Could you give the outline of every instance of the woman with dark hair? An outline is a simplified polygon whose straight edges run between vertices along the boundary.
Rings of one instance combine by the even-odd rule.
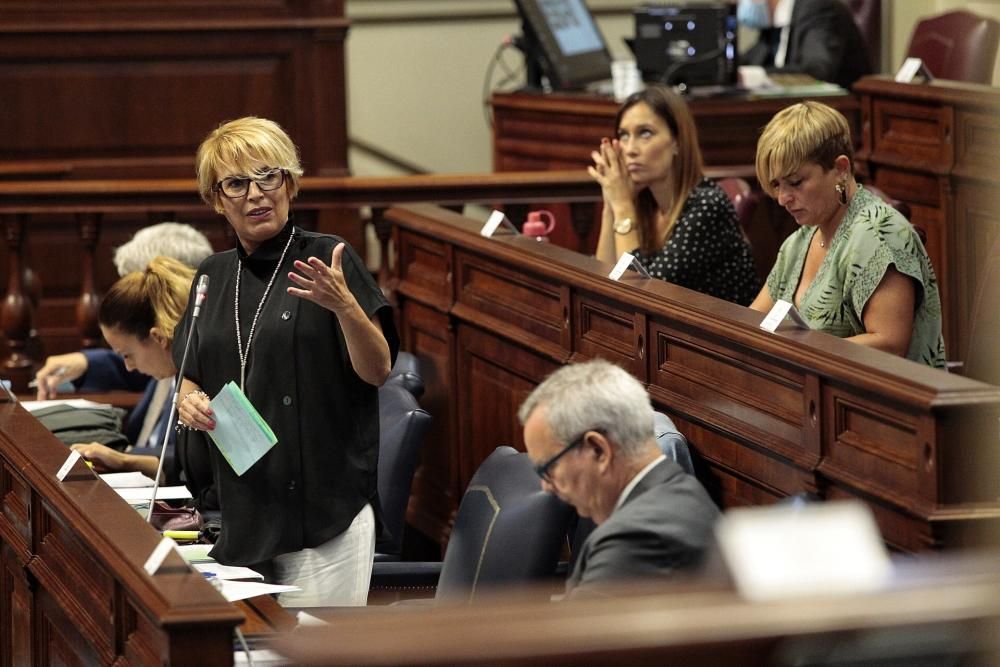
[[[741,232],[731,200],[713,181],[704,177],[702,159],[695,124],[684,100],[668,88],[654,85],[627,98],[617,113],[615,139],[603,139],[587,171],[601,186],[604,205],[596,258],[613,263],[623,252],[631,252],[653,277],[743,305],[749,305],[759,288],[751,248]]]

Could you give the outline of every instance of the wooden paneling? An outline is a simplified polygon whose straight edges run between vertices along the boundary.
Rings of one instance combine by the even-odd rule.
[[[910,205],[913,223],[927,232],[927,249],[939,280],[944,313],[944,331],[948,360],[962,361],[966,358],[972,304],[987,250],[1000,231],[1000,173],[997,169],[997,152],[1000,147],[1000,93],[994,87],[940,80],[924,85],[899,84],[886,76],[864,77],[854,88],[862,99],[864,138],[858,165],[887,194]]]
[[[76,178],[192,175],[194,150],[206,134],[223,121],[247,115],[263,116],[279,122],[299,144],[307,170],[312,174],[339,175],[346,173],[346,116],[344,100],[344,42],[349,24],[343,16],[343,3],[308,0],[155,3],[147,0],[90,0],[79,2],[7,2],[0,18],[0,37],[5,45],[0,60],[0,86],[5,92],[5,103],[0,110],[0,131],[6,136],[0,163],[49,163]]]
[[[0,497],[3,503],[0,532],[0,665],[147,665],[232,664],[232,629],[243,619],[239,611],[224,600],[200,574],[190,569],[175,552],[168,556],[160,573],[150,578],[142,566],[162,537],[108,486],[80,464],[60,483],[54,475],[67,457],[67,449],[17,404],[0,403]]]
[[[773,335],[760,329],[758,313],[663,282],[635,278],[614,282],[606,277],[610,266],[562,248],[515,235],[486,239],[478,234],[480,223],[430,205],[393,208],[387,213],[400,247],[398,298],[402,310],[404,349],[433,351],[432,367],[453,368],[453,385],[427,383],[436,401],[449,403],[452,428],[429,440],[408,517],[416,527],[446,526],[477,464],[498,444],[522,445],[515,409],[533,386],[560,364],[600,355],[624,366],[647,384],[655,406],[673,415],[697,453],[700,476],[722,506],[763,503],[804,491],[828,497],[851,496],[872,504],[886,540],[907,551],[949,545],[948,538],[967,541],[965,527],[997,523],[1000,507],[996,499],[1000,389],[937,370],[817,332],[791,329]],[[454,256],[456,298],[450,307],[451,282],[439,281],[436,292],[420,277],[410,285],[407,247],[435,246],[435,256]],[[443,359],[449,344],[426,345],[427,311],[440,330],[456,332],[449,359]],[[560,324],[560,307],[568,302],[569,337],[545,337]],[[442,542],[447,536],[436,531],[429,536]]]

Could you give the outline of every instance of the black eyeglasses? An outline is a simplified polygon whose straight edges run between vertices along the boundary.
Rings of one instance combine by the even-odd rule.
[[[286,169],[270,169],[257,176],[233,176],[222,179],[213,186],[213,190],[233,199],[244,197],[248,192],[251,181],[255,183],[261,191],[271,191],[279,188],[284,184]]]
[[[556,454],[545,462],[535,466],[534,469],[539,478],[547,482],[551,483],[549,472],[551,468],[560,458],[579,445],[583,443],[588,433],[593,431],[602,432],[598,429],[589,429],[583,433],[572,441]]]

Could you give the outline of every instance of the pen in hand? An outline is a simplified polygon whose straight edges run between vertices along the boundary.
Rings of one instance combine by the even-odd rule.
[[[61,377],[67,373],[69,369],[65,366],[60,366],[55,369],[49,376],[58,378]],[[36,388],[40,385],[37,377],[29,382],[27,386],[30,388]]]

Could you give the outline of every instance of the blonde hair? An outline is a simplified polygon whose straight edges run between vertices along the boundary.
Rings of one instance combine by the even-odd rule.
[[[145,270],[130,273],[118,280],[110,289],[102,301],[98,318],[100,325],[134,336],[140,340],[145,340],[153,327],[157,327],[168,341],[172,341],[175,328],[187,307],[191,285],[195,274],[194,269],[171,257],[159,256],[150,261]]]
[[[213,190],[223,169],[235,169],[249,176],[260,176],[264,170],[278,168],[286,170],[286,186],[291,200],[298,194],[300,178],[303,174],[298,149],[281,126],[271,120],[249,116],[224,123],[210,133],[199,146],[196,156],[196,170],[199,193],[203,200],[217,211],[222,212],[218,199],[221,195]]]
[[[656,202],[648,188],[644,188],[637,196],[636,207],[641,240],[641,250],[647,254],[655,253],[664,246],[671,234],[691,192],[703,178],[703,161],[694,120],[685,100],[666,86],[654,85],[630,95],[618,111],[615,122],[616,135],[625,112],[639,103],[644,103],[665,122],[675,141],[677,152],[669,172],[671,204],[664,229],[657,231],[655,227]]]
[[[778,112],[767,125],[758,140],[755,165],[757,177],[763,189],[772,197],[776,197],[776,180],[793,173],[808,163],[817,163],[825,170],[831,170],[838,155],[845,155],[850,161],[853,173],[853,149],[848,122],[840,112],[824,104],[813,101],[805,101],[788,107]]]

